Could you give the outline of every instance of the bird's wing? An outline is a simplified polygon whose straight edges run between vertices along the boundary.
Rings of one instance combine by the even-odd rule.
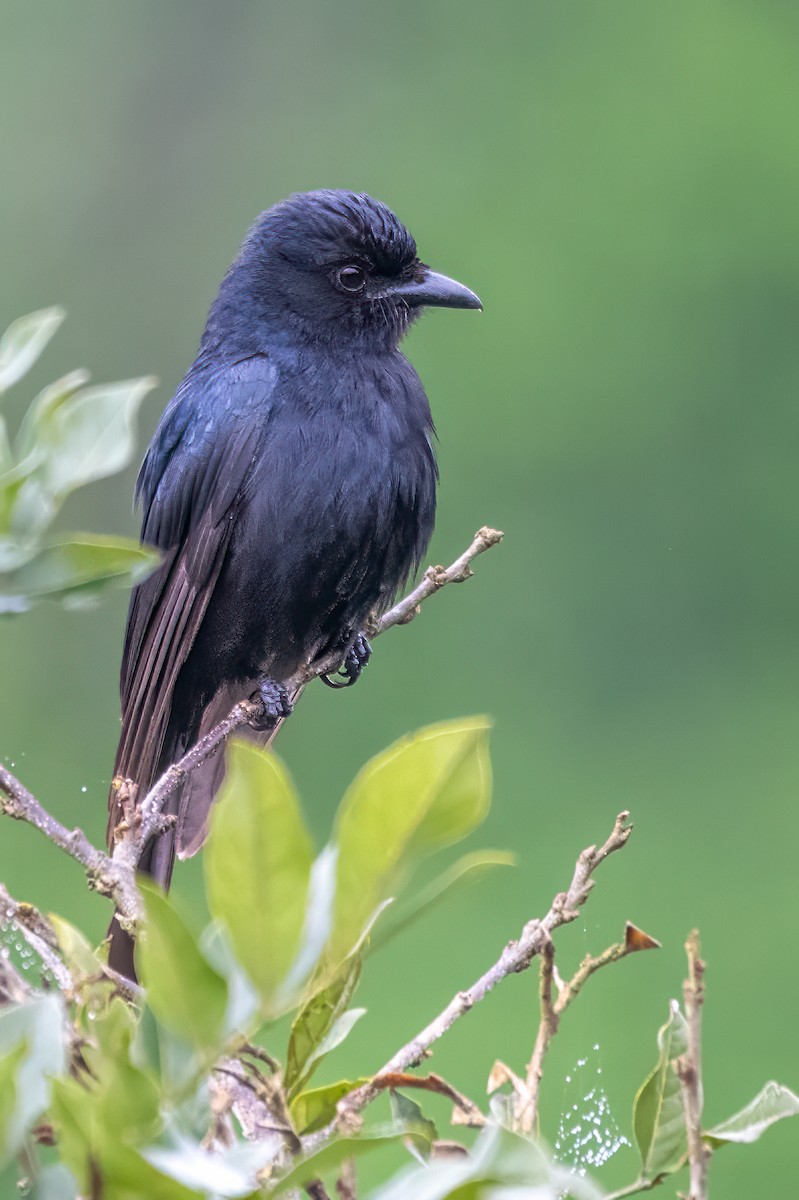
[[[224,561],[239,504],[268,419],[275,372],[266,359],[259,356],[221,370],[191,371],[166,411],[141,470],[136,490],[143,507],[142,539],[162,550],[164,557],[159,569],[135,590],[130,604],[121,675],[122,728],[113,775],[136,782],[141,796],[152,785],[159,770],[177,677],[195,640]],[[109,801],[109,845],[120,816],[113,787]]]

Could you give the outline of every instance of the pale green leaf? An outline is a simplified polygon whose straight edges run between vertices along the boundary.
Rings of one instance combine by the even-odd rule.
[[[734,1142],[739,1143],[748,1143],[756,1141],[769,1126],[784,1118],[799,1115],[799,1096],[786,1087],[770,1080],[752,1101],[737,1113],[706,1132],[704,1136],[717,1145]]]
[[[337,851],[334,846],[326,846],[312,864],[305,917],[301,940],[296,958],[280,989],[279,998],[281,1006],[290,1002],[305,983],[318,962],[327,942],[332,924],[333,901],[335,896]]]
[[[16,1046],[0,1055],[0,1167],[12,1158],[18,1147],[19,1132],[16,1128],[17,1086],[17,1074],[19,1065],[28,1052],[28,1042],[23,1036]]]
[[[461,1200],[485,1200],[489,1197],[537,1200],[600,1200],[601,1193],[591,1181],[552,1161],[542,1147],[498,1125],[488,1125],[480,1134],[469,1155],[406,1170],[370,1194],[370,1200],[444,1200],[451,1197]]]
[[[15,440],[15,451],[17,462],[17,473],[26,475],[45,458],[46,451],[45,447],[40,436],[40,430],[47,420],[48,415],[73,396],[88,383],[90,377],[88,372],[81,370],[71,372],[46,386],[30,405],[24,416]]]
[[[209,1193],[234,1200],[240,1197],[250,1196],[257,1185],[256,1175],[271,1162],[282,1147],[282,1140],[278,1134],[261,1138],[257,1143],[250,1145],[236,1145],[220,1152],[211,1152],[200,1144],[179,1137],[172,1146],[154,1146],[144,1151],[143,1156],[153,1167],[185,1186],[200,1191],[205,1195]]]
[[[392,1122],[367,1127],[356,1136],[338,1138],[296,1164],[279,1182],[273,1191],[279,1195],[318,1177],[323,1177],[336,1170],[345,1159],[362,1157],[363,1155],[411,1136],[423,1140],[427,1135],[426,1129]]]
[[[73,976],[94,976],[102,971],[102,963],[86,938],[80,930],[58,914],[48,913],[48,920],[56,935],[61,953]]]
[[[416,1101],[396,1090],[390,1090],[390,1102],[392,1117],[396,1123],[414,1131],[423,1130],[423,1137],[414,1132],[407,1137],[407,1144],[416,1158],[423,1162],[429,1161],[432,1143],[438,1139],[438,1133],[435,1124],[425,1116],[420,1106]]]
[[[290,1095],[296,1094],[310,1076],[313,1063],[319,1063],[318,1049],[331,1029],[346,1010],[359,980],[362,962],[362,953],[359,947],[349,955],[339,966],[331,977],[317,988],[311,987],[308,996],[292,1022],[285,1074],[285,1088]]]
[[[5,391],[25,375],[38,358],[65,317],[64,311],[56,306],[31,313],[16,320],[7,329],[0,339],[0,392]]]
[[[14,461],[9,439],[7,425],[4,418],[0,414],[0,484],[2,481],[2,476],[11,469]]]
[[[42,1168],[34,1179],[32,1189],[27,1195],[27,1200],[77,1200],[77,1184],[71,1172],[62,1164],[52,1164]]]
[[[242,741],[233,742],[228,749],[226,778],[212,816],[210,834],[203,858],[211,913],[226,926],[235,955],[259,991],[265,1012],[272,1011],[279,988],[297,957],[304,925],[312,859],[311,843],[289,775],[276,756]]]
[[[669,1021],[658,1031],[659,1058],[657,1064],[637,1092],[633,1112],[633,1127],[642,1162],[641,1177],[650,1181],[661,1174],[674,1172],[685,1161],[687,1146],[684,1113],[679,1080],[674,1061],[687,1051],[687,1029],[685,1020],[676,1001],[671,1001]]]
[[[165,896],[151,887],[142,887],[145,912],[145,926],[137,945],[137,962],[147,994],[147,1000],[158,1020],[166,1029],[190,1044],[202,1049],[220,1050],[219,1041],[227,1007],[227,983],[204,957],[193,935]]]
[[[24,435],[26,445],[32,445],[42,458],[38,470],[45,486],[54,496],[61,497],[78,487],[120,471],[130,460],[135,448],[134,420],[142,399],[155,385],[156,381],[150,377],[72,390],[68,386],[58,395],[52,395],[34,411],[34,416]],[[68,384],[72,376],[59,383]]]
[[[0,612],[17,612],[41,599],[61,601],[74,606],[91,602],[99,592],[109,587],[131,586],[141,581],[158,565],[159,557],[155,551],[127,538],[85,534],[73,534],[48,540],[36,554],[21,566],[0,576]]]
[[[399,741],[365,766],[344,796],[337,816],[335,840],[339,850],[336,900],[329,952],[332,960],[343,957],[360,936],[369,917],[384,899],[392,894],[403,877],[419,858],[465,837],[485,817],[490,797],[490,769],[487,747],[488,721],[484,718],[472,718],[430,726]]]
[[[60,1075],[65,1069],[66,1059],[63,1037],[63,1011],[60,999],[57,995],[46,995],[21,1005],[12,1006],[0,1012],[0,1057],[15,1052],[21,1042],[25,1042],[25,1052],[16,1062],[14,1080],[16,1099],[13,1111],[6,1118],[4,1146],[0,1146],[0,1166],[16,1153],[29,1129],[46,1108],[50,1097],[50,1077]],[[7,1064],[7,1074],[11,1071]]]
[[[341,1080],[334,1083],[300,1092],[291,1102],[290,1109],[292,1120],[298,1132],[304,1134],[316,1131],[326,1125],[335,1117],[337,1104],[347,1094],[369,1081],[367,1076],[353,1080]]]

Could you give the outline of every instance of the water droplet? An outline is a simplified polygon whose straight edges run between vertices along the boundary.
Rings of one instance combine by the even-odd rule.
[[[578,1058],[572,1072],[565,1077],[565,1099],[554,1145],[555,1160],[570,1165],[581,1174],[585,1174],[587,1169],[600,1167],[624,1146],[630,1146],[629,1140],[622,1135],[603,1087],[587,1076],[599,1077],[603,1073],[598,1059],[599,1045],[593,1044],[595,1062],[590,1066],[588,1057]],[[568,1092],[574,1088],[579,1088],[581,1093],[578,1103],[568,1104]]]

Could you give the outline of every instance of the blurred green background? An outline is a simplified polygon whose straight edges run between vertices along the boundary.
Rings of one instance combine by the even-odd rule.
[[[684,977],[683,935],[699,924],[708,965],[705,1036],[706,1116],[713,1123],[743,1105],[769,1077],[799,1089],[797,913],[797,396],[799,7],[785,0],[562,1],[317,2],[124,4],[40,2],[4,5],[0,66],[2,146],[0,325],[33,308],[62,303],[70,316],[32,375],[11,395],[12,422],[38,386],[75,366],[90,366],[97,381],[155,372],[162,386],[144,405],[141,448],[192,356],[216,285],[254,214],[291,192],[324,185],[366,190],[387,201],[414,231],[423,258],[480,292],[484,314],[432,313],[414,330],[406,348],[426,383],[439,428],[442,487],[432,561],[450,561],[484,522],[504,528],[507,541],[478,564],[475,580],[431,602],[418,622],[381,640],[364,683],[343,696],[312,686],[280,741],[321,845],[339,794],[364,759],[410,727],[482,710],[495,717],[495,804],[487,826],[471,843],[515,848],[521,863],[449,906],[370,963],[362,999],[372,1010],[327,1072],[369,1072],[493,960],[504,943],[568,881],[576,851],[606,835],[619,808],[630,807],[637,827],[630,848],[604,868],[584,920],[558,938],[561,971],[618,937],[628,917],[662,940],[665,948],[600,974],[565,1020],[545,1078],[545,1129],[552,1140],[575,1060],[590,1057],[579,1097],[601,1078],[625,1134],[633,1090],[655,1059],[655,1033]],[[0,627],[1,753],[62,819],[101,839],[118,721],[117,682],[126,595],[87,615],[45,607]],[[511,979],[439,1046],[433,1066],[479,1097],[495,1057],[521,1069],[533,1043],[535,979]],[[63,912],[101,937],[108,905],[86,893],[79,870],[29,828],[0,825],[0,874],[15,895]],[[792,1193],[797,1167],[797,1130],[784,1122],[753,1148],[726,1148],[713,1164],[713,1190],[730,1198]],[[70,500],[62,526],[133,533],[133,469]],[[622,1149],[600,1178],[616,1186],[635,1175],[634,1153]],[[197,894],[197,863],[178,871],[177,891]]]

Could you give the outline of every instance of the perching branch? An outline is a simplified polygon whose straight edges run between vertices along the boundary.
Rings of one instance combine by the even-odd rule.
[[[141,903],[135,880],[135,874],[142,848],[150,838],[164,828],[163,807],[167,799],[188,774],[217,751],[232,733],[263,715],[259,701],[246,700],[236,704],[229,714],[176,763],[169,767],[144,798],[139,802],[129,781],[118,781],[129,813],[111,856],[95,848],[80,828],[69,830],[48,813],[33,794],[0,762],[0,810],[13,817],[30,823],[84,867],[91,887],[114,900],[121,924],[132,931],[141,916]],[[379,636],[395,625],[406,624],[417,615],[421,603],[449,583],[463,582],[472,575],[470,561],[502,540],[502,532],[484,526],[476,534],[470,546],[448,568],[430,567],[417,587],[369,627],[371,638]],[[309,681],[321,675],[330,673],[340,667],[340,653],[333,653],[301,668],[283,684],[293,701]]]
[[[687,1053],[676,1060],[676,1067],[681,1087],[685,1116],[690,1177],[690,1190],[688,1200],[707,1200],[707,1168],[710,1151],[702,1136],[702,1110],[703,1106],[701,1048],[701,1010],[704,1000],[704,977],[705,965],[700,956],[699,931],[693,930],[685,941],[688,960],[688,976],[683,986],[684,1001],[687,1030]]]
[[[627,823],[630,814],[624,810],[616,819],[612,832],[601,847],[590,846],[579,855],[568,891],[556,895],[546,915],[541,919],[531,920],[524,928],[519,939],[508,943],[498,960],[469,988],[456,994],[444,1010],[418,1034],[395,1054],[370,1082],[354,1090],[339,1102],[337,1119],[318,1133],[304,1139],[305,1150],[316,1148],[334,1136],[341,1125],[347,1127],[358,1126],[360,1111],[375,1099],[380,1090],[379,1080],[384,1076],[404,1072],[420,1063],[426,1056],[433,1044],[476,1004],[485,998],[502,979],[525,970],[550,942],[552,933],[555,929],[576,919],[593,886],[592,875],[600,864],[611,854],[625,846],[633,827]]]
[[[262,706],[259,700],[246,700],[237,704],[225,718],[163,774],[139,806],[139,829],[137,845],[142,846],[157,830],[162,809],[168,797],[191,772],[215,753],[232,733],[262,716]],[[419,584],[390,610],[371,623],[367,633],[372,640],[396,625],[407,624],[418,614],[422,602],[450,583],[465,582],[473,573],[470,566],[472,560],[501,541],[503,532],[483,526],[475,535],[471,545],[447,568],[432,566],[428,568]],[[300,668],[283,683],[290,701],[294,703],[306,685],[314,679],[337,670],[341,663],[341,652],[335,651]],[[131,858],[132,851],[126,848],[113,856]]]

